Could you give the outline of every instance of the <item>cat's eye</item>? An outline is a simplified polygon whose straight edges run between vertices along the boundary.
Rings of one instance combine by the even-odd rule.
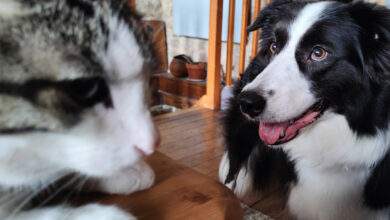
[[[277,52],[278,48],[278,46],[276,42],[272,42],[270,45],[269,50],[271,53],[271,54],[275,54]]]
[[[109,88],[104,79],[99,77],[94,77],[92,78],[86,78],[78,79],[71,81],[67,82],[64,86],[67,94],[80,106],[89,107],[99,103],[103,103],[106,107],[112,107],[111,97]]]
[[[312,50],[310,55],[310,59],[313,61],[322,61],[326,59],[328,57],[329,53],[323,48],[319,46],[315,46]]]
[[[85,84],[85,87],[80,89],[82,89],[82,91],[80,91],[80,95],[84,98],[86,99],[90,99],[96,96],[100,92],[102,85],[102,84],[101,80],[91,80],[91,81],[87,83],[83,83]]]

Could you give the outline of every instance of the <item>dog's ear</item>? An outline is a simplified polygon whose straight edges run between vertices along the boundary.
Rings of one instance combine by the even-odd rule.
[[[381,162],[376,165],[371,174],[365,186],[364,191],[364,200],[366,205],[371,208],[377,210],[385,208],[390,206],[390,189],[389,191],[390,183],[390,153],[388,153]]]
[[[246,30],[249,32],[255,31],[256,30],[265,28],[273,24],[278,21],[282,17],[283,17],[287,16],[287,8],[290,8],[289,4],[293,5],[298,2],[295,0],[274,0],[274,1],[262,10],[255,20]]]
[[[311,0],[307,1],[297,0],[274,0],[262,10],[259,15],[252,24],[248,27],[247,26],[247,31],[250,32],[260,29],[263,29],[270,25],[274,24],[277,21],[284,17],[289,16],[289,12],[291,8],[293,8],[298,5],[306,4],[307,3],[321,1],[326,1],[324,0]],[[335,0],[338,2],[345,3],[349,3],[353,1],[354,0]]]
[[[372,44],[378,47],[389,43],[390,39],[390,10],[383,6],[375,4],[363,2],[356,2],[358,3],[353,3],[349,9],[349,12],[354,20],[355,20],[360,27],[364,37],[363,42]]]
[[[250,32],[257,30],[261,28],[262,29],[270,25],[275,23],[281,15],[281,7],[284,5],[289,4],[295,2],[292,0],[274,0],[274,1],[262,10],[259,15],[252,24],[248,27],[247,26],[247,31]]]
[[[349,12],[351,16],[358,25],[360,30],[361,36],[359,40],[361,45],[363,60],[364,63],[371,73],[383,74],[390,69],[390,10],[383,6],[365,2],[356,2],[349,5]]]
[[[264,13],[261,13],[250,26],[247,27],[247,32],[252,32],[264,27],[264,24],[267,22],[269,23],[269,19],[268,21],[265,20],[267,19],[263,16],[261,15]]]

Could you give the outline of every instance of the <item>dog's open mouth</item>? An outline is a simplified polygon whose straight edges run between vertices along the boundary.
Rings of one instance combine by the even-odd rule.
[[[307,126],[311,124],[315,121],[322,115],[326,108],[326,105],[321,101],[315,104],[297,118],[284,122],[272,123],[260,122],[259,129],[259,136],[266,144],[271,145],[277,145],[285,143],[295,138],[299,134],[300,130]]]

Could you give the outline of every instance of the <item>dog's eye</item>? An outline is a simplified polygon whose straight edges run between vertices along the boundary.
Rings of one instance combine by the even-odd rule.
[[[276,42],[272,42],[269,48],[270,52],[273,54],[275,54],[277,52],[278,46]]]
[[[311,53],[310,58],[311,60],[316,61],[321,61],[327,58],[328,57],[328,53],[324,48],[317,46],[315,47],[314,47]]]

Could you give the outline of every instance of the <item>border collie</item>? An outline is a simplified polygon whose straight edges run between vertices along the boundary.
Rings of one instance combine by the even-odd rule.
[[[390,219],[390,127],[390,10],[378,5],[363,2],[307,1],[276,0],[264,9],[247,31],[262,30],[261,50],[252,61],[239,82],[235,84],[234,93],[224,119],[224,129],[227,149],[220,166],[220,179],[240,197],[248,196],[270,186],[275,180],[285,188],[288,193],[287,205],[291,215],[298,219]]]

